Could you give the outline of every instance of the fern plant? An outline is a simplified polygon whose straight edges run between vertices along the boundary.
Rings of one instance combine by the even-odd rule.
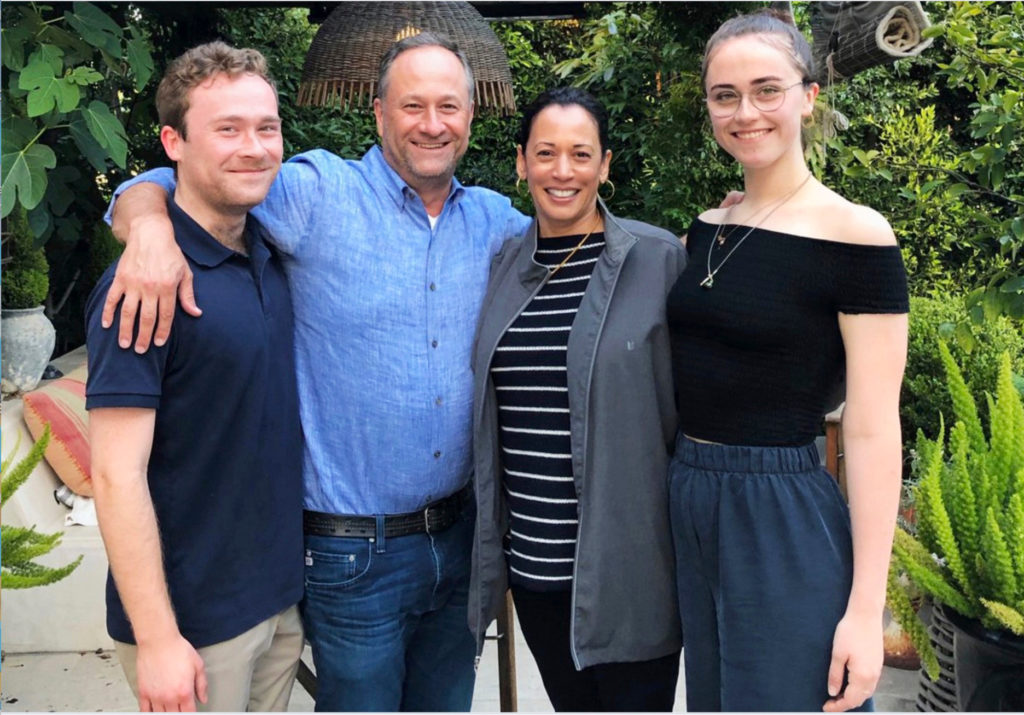
[[[949,432],[947,451],[944,424],[934,440],[927,439],[919,430],[917,440],[919,479],[916,489],[917,525],[914,535],[902,528],[897,530],[890,569],[888,595],[890,610],[911,638],[933,680],[938,677],[938,664],[925,628],[908,595],[906,582],[941,604],[994,630],[1004,629],[1024,637],[1024,402],[1014,383],[1009,354],[1002,354],[994,398],[987,394],[990,422],[987,438],[962,373],[944,342],[938,345],[956,418]]]
[[[50,552],[61,543],[61,532],[50,534],[40,534],[32,527],[18,527],[0,524],[0,547],[2,554],[2,587],[6,589],[18,589],[51,584],[68,576],[82,560],[82,556],[62,567],[52,568],[36,563],[35,559]],[[13,493],[26,481],[42,458],[50,439],[50,428],[47,424],[43,433],[26,456],[12,467],[13,456],[17,451],[19,441],[0,467],[0,505],[5,504]]]

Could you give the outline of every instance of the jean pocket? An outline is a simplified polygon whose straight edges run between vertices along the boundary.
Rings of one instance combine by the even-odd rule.
[[[313,548],[306,548],[304,577],[306,588],[343,588],[358,582],[370,569],[372,562],[373,545],[369,540],[339,539],[339,549],[330,551]]]

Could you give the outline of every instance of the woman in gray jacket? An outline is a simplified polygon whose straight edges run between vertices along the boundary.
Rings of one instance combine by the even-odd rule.
[[[597,194],[607,180],[610,158],[606,111],[594,97],[574,87],[545,91],[525,110],[518,138],[517,172],[529,187],[537,217],[522,238],[511,242],[495,257],[474,348],[475,392],[474,437],[477,520],[468,618],[479,647],[510,586],[522,629],[556,711],[672,710],[681,644],[667,494],[667,471],[677,424],[664,299],[684,267],[687,253],[677,237],[664,229],[612,216]]]

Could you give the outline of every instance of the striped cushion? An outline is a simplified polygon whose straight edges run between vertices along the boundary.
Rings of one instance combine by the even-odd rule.
[[[51,439],[44,457],[62,482],[78,495],[93,496],[93,491],[90,476],[90,450],[88,438],[88,418],[85,406],[85,388],[87,376],[87,366],[82,366],[72,371],[65,376],[25,395],[23,399],[25,421],[33,438],[38,440],[48,422],[51,427]]]

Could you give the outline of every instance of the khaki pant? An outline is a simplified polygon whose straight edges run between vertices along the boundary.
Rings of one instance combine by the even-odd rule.
[[[302,624],[297,605],[293,606],[233,638],[197,650],[204,663],[208,684],[208,702],[205,706],[196,699],[197,709],[201,711],[223,712],[262,711],[286,711],[304,645]],[[133,693],[138,697],[136,670],[137,646],[115,641],[116,651]]]

